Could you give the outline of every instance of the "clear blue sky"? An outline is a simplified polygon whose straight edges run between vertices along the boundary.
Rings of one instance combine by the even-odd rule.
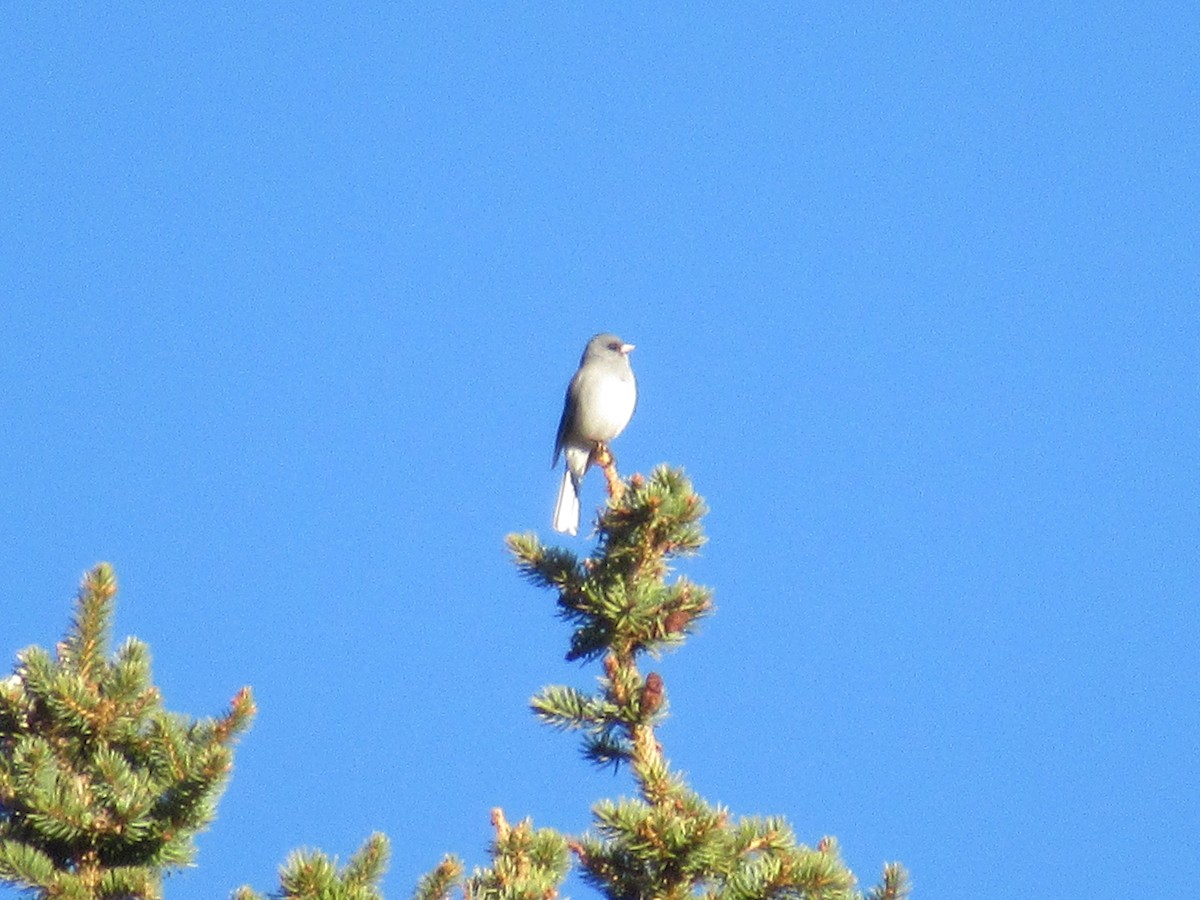
[[[572,738],[538,727],[525,703],[545,683],[593,684],[594,670],[564,664],[567,629],[505,559],[506,532],[548,528],[558,475],[548,467],[564,388],[588,336],[610,328],[634,344],[641,405],[616,450],[624,472],[683,465],[711,506],[709,547],[685,572],[715,589],[719,611],[687,647],[660,662],[674,713],[662,732],[666,751],[702,794],[740,814],[783,813],[808,843],[833,833],[866,886],[886,859],[906,863],[923,898],[1173,896],[1193,885],[1200,820],[1198,358],[1200,350],[1200,7],[1180,4],[801,4],[717,6],[359,4],[107,7],[7,3],[0,15],[0,478],[1,652],[60,637],[81,572],[111,560],[122,584],[116,632],[148,641],[170,707],[199,716],[220,712],[241,685],[253,685],[261,709],[196,869],[168,882],[170,898],[213,898],[246,883],[268,890],[287,851],[305,844],[346,856],[374,829],[395,842],[387,895],[402,899],[447,850],[484,863],[491,806],[561,829],[583,830],[591,801],[631,792],[628,780],[585,768]],[[596,477],[585,487],[585,516],[602,498]]]

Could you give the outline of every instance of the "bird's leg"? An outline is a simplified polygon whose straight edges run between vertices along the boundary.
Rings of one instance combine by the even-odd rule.
[[[608,492],[611,497],[618,498],[623,490],[623,485],[619,477],[616,467],[615,458],[606,443],[597,441],[592,456],[593,462],[601,468],[606,479]]]

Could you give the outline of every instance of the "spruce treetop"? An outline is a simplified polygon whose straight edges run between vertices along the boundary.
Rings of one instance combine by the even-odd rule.
[[[681,646],[700,620],[713,612],[712,592],[682,576],[673,577],[673,560],[695,554],[705,542],[701,522],[708,509],[682,471],[661,466],[649,476],[619,481],[610,462],[604,466],[611,497],[598,519],[596,549],[584,559],[566,549],[544,545],[534,534],[509,535],[508,546],[522,575],[535,585],[555,592],[558,615],[572,626],[566,659],[601,662],[597,688],[589,692],[572,686],[547,686],[530,701],[533,712],[550,727],[582,733],[584,757],[597,766],[627,766],[638,789],[634,798],[601,801],[593,807],[594,830],[581,836],[560,836],[548,829],[536,833],[527,820],[513,830],[500,811],[493,812],[492,866],[461,880],[462,864],[450,856],[419,885],[414,900],[444,900],[457,882],[469,900],[553,900],[566,873],[562,849],[569,850],[585,880],[610,900],[682,900],[699,896],[713,900],[766,900],[772,898],[828,900],[896,900],[908,894],[907,875],[897,863],[885,866],[880,884],[864,895],[856,889],[856,878],[841,859],[837,842],[826,836],[810,847],[798,841],[784,819],[775,817],[734,818],[727,809],[707,803],[668,762],[655,732],[669,710],[664,678],[656,671],[642,673],[641,660]],[[539,855],[529,850],[538,835],[545,850]],[[519,831],[524,838],[514,844],[511,836]]]

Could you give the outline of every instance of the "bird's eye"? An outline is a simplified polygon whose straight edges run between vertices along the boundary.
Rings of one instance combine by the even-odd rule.
[[[610,350],[618,352],[621,350],[622,345],[618,342],[612,342],[607,345]]]

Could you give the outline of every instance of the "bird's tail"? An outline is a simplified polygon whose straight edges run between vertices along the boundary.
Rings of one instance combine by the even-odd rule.
[[[580,501],[578,493],[578,484],[569,467],[565,465],[553,517],[553,528],[561,533],[577,534],[580,517]]]

